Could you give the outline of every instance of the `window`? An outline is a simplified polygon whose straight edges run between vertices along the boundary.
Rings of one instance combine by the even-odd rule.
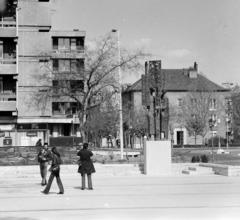
[[[65,37],[53,37],[52,39],[53,49],[56,50],[70,50],[74,51],[78,50],[82,50],[84,46],[84,38],[82,37],[78,38],[74,37],[69,38]]]
[[[65,103],[57,102],[53,102],[52,104],[52,108],[53,114],[65,114]]]
[[[70,83],[70,87],[72,92],[81,91],[83,91],[84,87],[84,82],[81,80],[71,80]]]
[[[215,122],[217,122],[217,115],[216,114],[212,114],[211,117],[211,119]]]
[[[56,50],[58,49],[58,38],[55,38],[55,36],[52,40],[53,45],[53,49]]]
[[[71,50],[77,50],[77,39],[75,38],[71,38]]]
[[[3,80],[1,76],[0,78],[0,93],[4,92],[3,91]]]
[[[77,50],[82,50],[84,46],[84,38],[77,38],[76,41],[77,46]]]
[[[192,98],[191,101],[191,105],[195,105],[197,103],[197,99],[196,98]]]
[[[65,72],[80,73],[84,68],[84,61],[81,59],[53,59],[53,71],[58,72]]]
[[[58,60],[57,59],[53,59],[53,71],[58,71],[59,65]]]
[[[83,70],[84,66],[84,64],[83,60],[77,59],[75,60],[71,60],[71,72],[75,73],[79,73]]]
[[[0,41],[0,59],[4,58],[3,57],[3,41]]]
[[[70,38],[59,38],[58,41],[58,49],[61,50],[69,50],[70,48]]]
[[[183,106],[183,99],[179,98],[178,101],[178,105],[179,107]]]
[[[210,100],[210,110],[216,110],[216,98],[215,100],[214,98]]]
[[[69,115],[76,114],[78,109],[79,109],[78,104],[74,102],[53,102],[52,105],[52,109],[53,115],[63,114],[65,115]]]
[[[70,72],[70,60],[66,60],[62,59],[63,60],[59,60],[59,69],[58,67],[59,72]]]

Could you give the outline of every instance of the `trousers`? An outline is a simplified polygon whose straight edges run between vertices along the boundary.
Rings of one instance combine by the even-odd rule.
[[[87,174],[88,182],[88,188],[91,189],[92,189],[92,181],[91,174]],[[85,189],[85,178],[86,174],[81,174],[82,180],[82,189]]]
[[[40,163],[40,172],[42,179],[42,183],[41,181],[42,185],[43,185],[47,183],[47,178],[46,180],[47,176],[47,172],[48,162],[44,162]]]
[[[44,193],[49,193],[54,177],[56,177],[57,184],[59,188],[59,192],[64,193],[64,190],[62,182],[60,178],[60,169],[57,171],[52,171],[47,184],[46,188],[44,189]]]

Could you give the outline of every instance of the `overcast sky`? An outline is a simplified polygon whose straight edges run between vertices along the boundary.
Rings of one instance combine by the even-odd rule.
[[[155,59],[161,59],[163,68],[182,68],[192,66],[195,60],[199,65],[199,70],[212,80],[220,84],[227,81],[236,83],[240,83],[240,0],[55,0],[54,6],[56,10],[53,19],[53,28],[58,29],[78,29],[87,31],[87,39],[92,39],[105,34],[113,28],[119,29],[121,33],[121,43],[126,46],[143,47],[148,51],[153,54]],[[131,82],[141,76],[132,75]]]

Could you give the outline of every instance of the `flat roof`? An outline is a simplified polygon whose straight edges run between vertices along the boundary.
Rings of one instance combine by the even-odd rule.
[[[52,38],[53,37],[85,37],[86,35],[86,31],[76,30],[55,30],[51,31]]]

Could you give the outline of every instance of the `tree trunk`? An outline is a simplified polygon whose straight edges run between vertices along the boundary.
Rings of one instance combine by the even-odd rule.
[[[87,113],[84,112],[80,113],[78,117],[79,119],[79,124],[80,124],[79,128],[83,143],[87,141],[87,138],[84,127],[86,123],[86,114]]]

